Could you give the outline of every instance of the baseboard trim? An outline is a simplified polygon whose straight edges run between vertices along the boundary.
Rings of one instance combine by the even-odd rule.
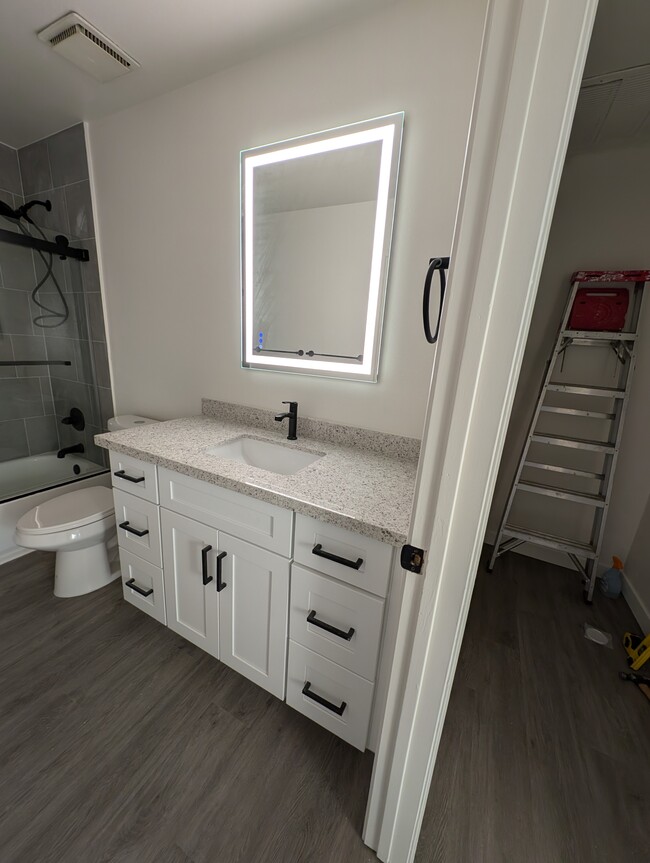
[[[13,548],[0,555],[0,566],[11,561],[18,558],[31,553],[34,549],[29,549],[16,546]]]
[[[643,634],[650,633],[650,611],[646,606],[628,577],[624,577],[623,582],[623,595],[635,618]]]

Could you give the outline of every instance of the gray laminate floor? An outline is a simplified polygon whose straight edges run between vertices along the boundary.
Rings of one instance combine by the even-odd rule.
[[[624,600],[608,600],[596,593],[593,607],[583,604],[578,577],[567,570],[511,553],[498,561],[493,573],[479,572],[415,863],[634,863],[650,860],[650,704],[635,686],[618,680],[618,671],[627,669],[620,638],[625,630],[638,628]],[[607,630],[615,637],[612,650],[584,640],[582,625],[586,620]]]
[[[377,859],[360,838],[372,761],[122,601],[119,583],[86,597],[59,601],[52,596],[52,556],[35,554],[0,568],[0,863],[308,863],[368,863]],[[578,583],[567,571],[511,554],[491,576],[479,573],[417,855],[417,863],[624,863],[650,859],[646,834],[650,813],[650,706],[636,688],[616,679],[625,662],[617,637],[633,624],[627,605],[598,597],[591,611],[583,605]],[[587,619],[617,636],[614,651],[584,641],[580,625]]]
[[[52,597],[53,556],[34,553],[0,568],[0,863],[292,863],[299,861],[363,863],[377,858],[360,840],[372,760],[327,732],[121,600],[120,582],[85,597],[63,600]]]

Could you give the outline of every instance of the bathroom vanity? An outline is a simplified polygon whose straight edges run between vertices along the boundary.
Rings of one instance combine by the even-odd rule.
[[[385,700],[404,576],[398,564],[397,547],[405,542],[414,483],[418,442],[303,419],[308,434],[289,444],[274,427],[269,413],[206,401],[203,409],[212,414],[99,436],[96,442],[111,450],[110,456],[124,596],[127,601],[359,749],[375,747]],[[273,454],[273,447],[316,455],[312,464],[284,476],[222,455],[244,439],[262,442]]]

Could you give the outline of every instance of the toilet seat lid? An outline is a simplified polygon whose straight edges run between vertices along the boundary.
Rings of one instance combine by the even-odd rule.
[[[27,534],[37,534],[50,533],[85,525],[98,521],[112,514],[114,510],[112,492],[110,488],[102,487],[89,487],[57,496],[38,505],[23,515],[17,522],[17,528]]]

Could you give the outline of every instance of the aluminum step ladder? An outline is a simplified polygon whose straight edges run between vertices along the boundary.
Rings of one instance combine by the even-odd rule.
[[[598,562],[633,375],[645,285],[650,279],[650,271],[579,271],[572,275],[570,293],[552,354],[548,362],[536,406],[488,566],[490,572],[500,556],[526,543],[565,553],[582,577],[585,602],[591,603],[596,579]],[[557,501],[584,505],[591,513],[590,535],[577,538],[517,524],[512,516],[513,506],[521,494],[546,496],[557,507]],[[630,291],[624,331],[588,330],[571,329],[569,324],[578,292],[583,287],[620,286],[619,282]],[[568,382],[556,379],[564,373],[563,366],[568,355],[575,359],[574,351],[612,349],[616,355],[615,385],[603,386],[603,380]],[[600,435],[593,435],[545,431],[550,416],[556,418],[550,422],[572,423],[574,428],[599,420]],[[585,458],[593,461],[586,470]],[[539,455],[530,455],[531,448]],[[581,360],[589,358],[583,352]],[[588,372],[589,361],[583,367]]]

